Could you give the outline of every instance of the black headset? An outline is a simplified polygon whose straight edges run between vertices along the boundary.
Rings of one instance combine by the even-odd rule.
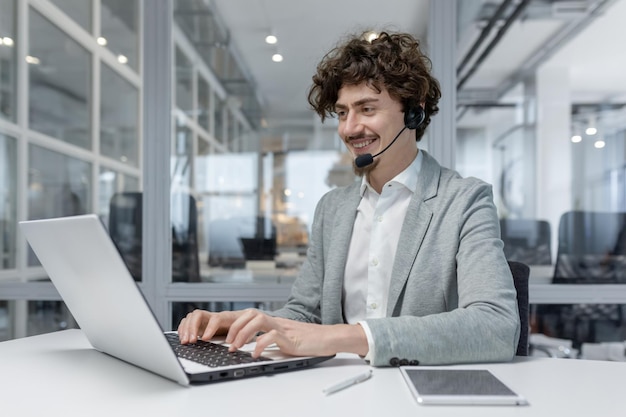
[[[404,123],[407,129],[413,130],[420,126],[424,122],[425,114],[424,110],[421,106],[417,105],[418,106],[409,106],[405,112],[404,117]]]
[[[392,141],[381,151],[374,155],[368,153],[357,156],[354,162],[357,168],[361,168],[365,167],[373,163],[375,158],[383,153],[395,142],[405,129],[414,130],[424,122],[425,116],[424,109],[420,105],[416,106],[407,106],[404,116],[404,122],[405,126],[401,129]]]

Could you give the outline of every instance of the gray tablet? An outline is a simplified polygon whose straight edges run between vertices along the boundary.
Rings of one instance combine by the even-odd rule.
[[[419,404],[470,405],[527,405],[528,401],[508,387],[488,370],[478,369],[463,369],[407,367],[401,367],[401,372],[414,397]]]

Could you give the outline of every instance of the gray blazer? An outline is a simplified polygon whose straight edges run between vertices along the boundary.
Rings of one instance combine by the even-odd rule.
[[[367,320],[374,341],[375,357],[371,360],[374,366],[394,365],[402,360],[425,365],[470,362],[509,361],[515,355],[520,329],[515,290],[511,273],[505,258],[491,186],[475,178],[462,178],[458,173],[440,166],[434,158],[422,150],[423,160],[416,189],[403,224],[390,284],[387,317]],[[312,323],[332,324],[343,323],[342,300],[343,278],[353,225],[360,200],[359,182],[349,186],[332,190],[322,197],[316,209],[307,257],[293,286],[291,295],[285,307],[271,314]]]

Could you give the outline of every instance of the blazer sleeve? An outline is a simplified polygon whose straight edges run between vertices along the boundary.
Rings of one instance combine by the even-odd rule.
[[[420,203],[417,210],[431,211],[430,222],[407,278],[392,276],[392,280],[406,279],[392,317],[366,320],[373,337],[375,356],[370,362],[375,366],[397,365],[409,363],[426,365],[471,362],[508,361],[514,357],[520,330],[515,288],[510,270],[504,256],[497,215],[490,186],[479,179],[443,178],[436,197]],[[396,256],[413,256],[402,251],[401,243]]]

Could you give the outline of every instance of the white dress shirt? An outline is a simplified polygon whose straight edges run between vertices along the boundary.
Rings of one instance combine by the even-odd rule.
[[[422,162],[422,153],[418,152],[417,156],[407,168],[383,186],[381,194],[376,193],[364,176],[361,186],[361,201],[358,207],[345,269],[343,288],[343,309],[345,322],[352,324],[358,323],[363,327],[368,340],[369,352],[365,359],[372,359],[375,353],[371,333],[364,319],[386,317],[388,294],[392,270],[403,222],[416,185]]]

